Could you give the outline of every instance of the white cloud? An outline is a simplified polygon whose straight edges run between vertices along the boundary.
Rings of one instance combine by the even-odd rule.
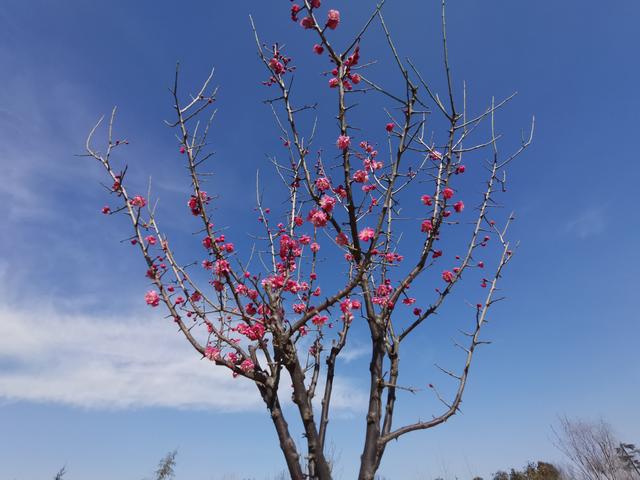
[[[338,358],[343,361],[347,363],[354,361],[367,356],[371,352],[371,347],[367,345],[353,343],[355,344],[347,345]]]
[[[113,279],[103,257],[98,257],[96,245],[82,241],[92,224],[80,215],[83,211],[75,202],[88,203],[100,222],[104,219],[97,213],[103,201],[98,181],[103,176],[98,167],[90,168],[88,159],[78,159],[71,155],[83,152],[83,141],[102,106],[88,85],[59,77],[55,71],[27,73],[22,58],[0,47],[0,58],[7,67],[0,75],[6,88],[0,92],[0,156],[4,168],[0,191],[0,216],[9,235],[0,236],[0,247],[12,253],[0,259],[0,400],[59,403],[85,408],[135,408],[153,406],[225,410],[263,409],[256,388],[247,381],[232,378],[230,372],[201,359],[159,311],[140,313],[121,294],[117,299],[122,312],[119,316],[95,315],[90,307],[101,304]],[[364,397],[347,378],[336,378],[333,406],[343,412],[362,407]],[[156,171],[153,184],[162,192],[164,200],[182,190],[167,169],[163,175]],[[232,169],[224,182],[216,184],[217,190],[234,191],[243,179]],[[139,152],[153,146],[154,142],[145,141],[144,131],[137,131]],[[52,272],[59,265],[66,275],[72,268],[86,265],[87,269],[64,276]],[[73,295],[53,297],[58,290],[75,287]],[[162,211],[171,213],[172,202],[162,202]],[[40,95],[43,83],[47,85],[47,95]],[[289,394],[282,393],[283,404],[289,402]],[[291,383],[282,378],[282,389]],[[144,177],[139,176],[142,187],[146,185]],[[181,200],[174,208],[185,208]],[[98,133],[95,141],[105,141]],[[156,158],[151,148],[148,158]],[[44,231],[34,233],[34,226]]]
[[[584,211],[567,223],[565,229],[569,233],[574,234],[582,239],[591,237],[604,232],[606,223],[606,211],[604,207],[594,207]]]
[[[243,378],[233,379],[229,371],[202,360],[170,323],[158,316],[154,318],[144,318],[131,312],[121,315],[127,322],[105,316],[98,317],[79,314],[56,313],[55,308],[16,310],[0,304],[0,399],[7,401],[26,401],[54,403],[93,409],[118,409],[148,407],[163,407],[230,411],[262,409],[261,401],[254,386]],[[354,387],[348,379],[337,377],[332,404],[341,413],[362,409],[366,397]],[[282,397],[286,404],[289,396],[283,392]],[[283,387],[289,384],[283,376],[282,383]]]
[[[60,315],[53,312],[18,312],[0,307],[0,363],[7,363],[0,373],[0,397],[9,400],[23,400],[58,403],[89,408],[121,408],[155,406],[186,408],[213,408],[225,410],[241,410],[257,408],[260,401],[254,387],[241,379],[233,379],[229,372],[202,360],[170,326],[157,319],[143,319],[125,314],[126,323],[109,318],[91,318],[79,315]]]

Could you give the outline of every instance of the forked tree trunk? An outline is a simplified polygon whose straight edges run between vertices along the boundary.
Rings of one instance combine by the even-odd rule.
[[[366,418],[367,424],[366,428],[365,441],[358,478],[360,480],[373,480],[377,469],[379,453],[378,441],[380,437],[380,423],[382,399],[382,373],[385,349],[381,339],[372,332],[372,354],[370,364],[370,388],[368,409]]]
[[[292,480],[304,480],[305,478],[300,462],[300,457],[295,444],[290,434],[287,422],[283,415],[282,409],[276,391],[259,387],[260,392],[270,413],[271,418],[278,436],[281,450],[284,456]]]

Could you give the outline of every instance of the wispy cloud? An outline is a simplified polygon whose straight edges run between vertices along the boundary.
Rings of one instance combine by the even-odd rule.
[[[586,209],[572,219],[565,225],[565,232],[573,234],[582,239],[588,238],[602,233],[605,229],[606,223],[606,210],[604,206],[599,206]]]
[[[5,305],[0,307],[0,399],[7,401],[20,401],[47,402],[94,409],[119,409],[149,407],[167,407],[189,409],[211,409],[225,411],[252,410],[262,408],[261,402],[253,385],[241,378],[233,379],[229,371],[200,359],[171,324],[158,318],[145,318],[132,312],[121,316],[126,322],[112,317],[57,313],[55,309],[17,310]],[[364,406],[364,396],[346,378],[337,378],[333,406],[344,411],[353,411]],[[288,385],[287,380],[283,378],[283,385]]]
[[[58,403],[89,408],[122,408],[156,406],[187,408],[213,408],[227,410],[244,410],[258,407],[258,398],[252,385],[239,379],[233,379],[229,372],[201,360],[169,326],[156,319],[129,318],[126,323],[107,317],[91,317],[79,315],[59,315],[52,311],[17,312],[0,307],[0,361],[6,365],[0,373],[0,396],[8,400],[23,400]]]
[[[354,344],[347,346],[344,351],[341,352],[339,359],[347,363],[357,360],[366,356],[370,352],[371,348],[363,344]]]

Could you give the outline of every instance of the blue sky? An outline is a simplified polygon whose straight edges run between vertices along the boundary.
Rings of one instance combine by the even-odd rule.
[[[220,88],[211,191],[221,194],[216,222],[230,225],[238,244],[255,226],[253,181],[256,168],[264,175],[267,193],[273,184],[266,155],[282,152],[270,111],[260,102],[270,94],[260,84],[265,72],[257,59],[247,17],[253,14],[264,41],[285,43],[299,68],[297,84],[307,86],[309,98],[330,102],[322,60],[309,53],[313,40],[288,20],[289,2],[121,1],[108,2],[5,0],[0,18],[0,155],[3,177],[0,188],[0,373],[0,478],[30,480],[49,477],[66,462],[70,479],[142,479],[166,451],[179,448],[179,478],[262,478],[284,469],[270,424],[251,387],[203,365],[158,313],[147,311],[141,299],[147,289],[142,260],[119,241],[126,236],[124,222],[98,214],[107,199],[100,187],[101,171],[82,157],[85,135],[100,115],[119,105],[118,131],[132,141],[125,154],[140,191],[145,191],[149,173],[160,202],[160,217],[172,238],[193,226],[183,211],[189,183],[181,173],[173,135],[161,122],[172,114],[168,91],[177,59],[182,63],[185,89],[195,87],[213,65]],[[636,119],[640,107],[637,22],[640,6],[636,1],[453,1],[449,9],[450,53],[457,87],[466,79],[473,109],[482,110],[490,99],[520,92],[498,119],[508,149],[534,113],[538,122],[534,146],[512,166],[506,202],[519,214],[511,236],[522,244],[503,284],[508,300],[495,309],[487,334],[494,343],[479,352],[461,415],[435,430],[410,435],[389,448],[381,472],[392,478],[469,478],[539,459],[556,460],[550,428],[560,414],[608,420],[624,441],[640,442],[637,297],[640,267]],[[386,17],[402,53],[413,58],[438,91],[443,92],[437,1],[387,0]],[[332,435],[342,479],[353,478],[359,452],[366,359],[362,354],[366,336],[361,332],[343,365]],[[416,342],[410,374],[420,382],[436,381],[430,365],[437,359],[453,366],[461,359],[450,343],[451,330],[446,318]],[[324,1],[325,6],[341,9],[343,22],[334,36],[340,43],[366,19],[374,2]],[[378,27],[363,43],[363,55],[381,60],[373,71],[381,81],[397,85]],[[435,404],[423,397],[405,400],[404,419],[430,415]],[[365,124],[367,118],[383,120],[382,103],[374,101],[355,115],[382,140],[379,123]],[[328,107],[320,108],[320,137],[328,146],[336,136]]]

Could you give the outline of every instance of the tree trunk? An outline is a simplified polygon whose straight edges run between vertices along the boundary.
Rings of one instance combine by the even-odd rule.
[[[293,385],[293,401],[298,407],[304,429],[308,447],[309,478],[313,480],[331,480],[331,471],[322,449],[313,413],[313,409],[306,391],[302,369],[296,358],[293,362],[289,363],[286,367],[291,377]]]
[[[281,450],[285,458],[290,475],[292,480],[304,480],[305,476],[299,461],[300,460],[295,443],[291,436],[278,399],[277,393],[272,389],[258,386],[260,392],[269,412],[278,436]]]
[[[366,418],[367,422],[365,438],[365,443],[361,459],[361,463],[358,480],[373,480],[379,463],[378,441],[380,437],[380,429],[382,385],[382,373],[384,357],[384,346],[381,338],[372,338],[372,353],[370,365],[370,389],[369,404]]]

